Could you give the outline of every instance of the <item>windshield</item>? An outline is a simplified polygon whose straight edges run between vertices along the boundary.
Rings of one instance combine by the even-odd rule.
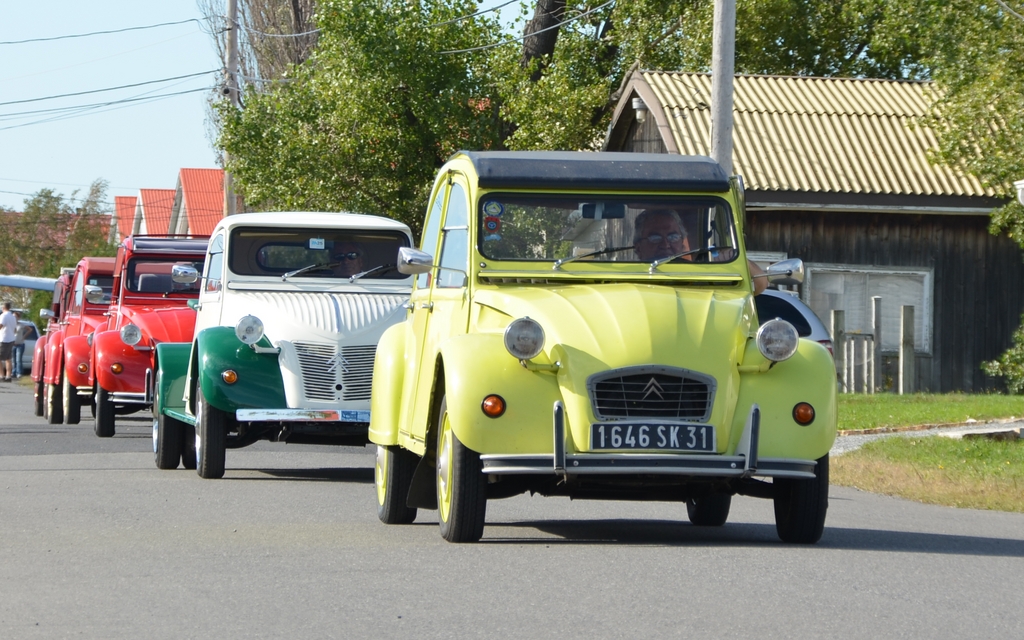
[[[133,259],[128,262],[126,286],[128,291],[140,293],[156,293],[160,294],[177,293],[198,293],[200,288],[199,282],[189,283],[181,283],[173,282],[171,275],[173,267],[177,265],[191,266],[201,273],[203,268],[203,259],[198,259],[144,258],[146,259]]]
[[[480,252],[488,258],[499,260],[570,262],[576,260],[611,262],[730,262],[737,257],[737,242],[730,207],[724,200],[705,196],[679,197],[615,197],[587,195],[507,194],[487,194],[481,201],[478,214]]]
[[[236,228],[231,233],[228,258],[231,271],[240,275],[265,276],[280,276],[290,274],[294,277],[333,278],[345,278],[380,267],[396,265],[399,247],[410,246],[407,236],[402,232],[342,229],[289,229],[267,228]],[[383,268],[366,277],[373,279],[403,279],[409,277],[392,268]]]

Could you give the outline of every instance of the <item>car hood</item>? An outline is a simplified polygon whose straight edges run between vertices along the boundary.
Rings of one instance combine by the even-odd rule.
[[[496,311],[507,318],[491,318],[500,329],[514,318],[529,316],[540,323],[546,334],[546,351],[554,359],[567,357],[577,362],[584,360],[592,361],[587,369],[600,370],[645,364],[653,364],[680,367],[711,374],[732,372],[750,333],[754,315],[749,293],[705,289],[623,283],[518,289],[513,291],[491,290],[479,291],[474,300],[486,309],[484,317]]]
[[[191,342],[193,335],[196,317],[196,311],[186,306],[162,308],[147,308],[125,307],[121,311],[124,320],[120,323],[122,327],[126,324],[131,323],[137,325],[141,330],[145,339],[149,339],[159,342]]]

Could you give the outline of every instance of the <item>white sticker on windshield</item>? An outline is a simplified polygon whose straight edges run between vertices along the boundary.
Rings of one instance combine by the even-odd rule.
[[[325,240],[322,238],[309,238],[309,250],[321,250],[325,249]]]

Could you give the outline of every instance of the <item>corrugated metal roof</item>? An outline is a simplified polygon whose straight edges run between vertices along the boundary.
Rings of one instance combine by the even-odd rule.
[[[145,233],[152,234],[167,234],[175,193],[175,189],[141,189],[139,198],[141,202]]]
[[[938,147],[934,132],[922,123],[930,107],[932,83],[879,80],[766,76],[736,76],[734,84],[734,129],[733,172],[742,175],[749,190],[911,195],[995,196],[994,191],[970,176],[945,166],[932,165],[928,160],[929,151]],[[711,79],[708,74],[643,71],[633,80],[646,82],[660,101],[668,128],[681,154],[710,155],[710,114]]]
[[[132,232],[137,200],[136,196],[115,196],[115,214],[117,221],[117,228],[121,238],[131,235]]]
[[[224,173],[222,169],[188,169],[184,168],[179,171],[183,198],[182,205],[187,216],[189,230],[194,235],[207,235],[211,234],[217,222],[223,218],[224,202],[224,193],[223,189]]]

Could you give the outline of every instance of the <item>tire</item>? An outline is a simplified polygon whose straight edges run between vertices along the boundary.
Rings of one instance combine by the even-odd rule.
[[[411,524],[417,516],[417,509],[408,507],[407,500],[409,490],[418,459],[413,453],[396,446],[378,446],[375,467],[375,480],[378,503],[377,510],[379,519],[386,524]]]
[[[177,469],[181,458],[182,450],[182,432],[183,423],[164,414],[154,415],[152,423],[154,455],[157,468],[162,469]]]
[[[822,537],[828,504],[829,470],[829,455],[817,459],[816,478],[807,480],[779,479],[774,480],[775,487],[774,506],[777,532],[780,539],[786,543],[814,544]]]
[[[112,437],[115,433],[115,413],[114,404],[110,397],[110,393],[101,387],[97,387],[97,391],[95,395],[96,408],[94,422],[94,429],[95,433],[98,437],[107,438]]]
[[[197,469],[196,436],[195,428],[185,423],[182,423],[181,438],[181,461],[184,469],[193,470]]]
[[[65,424],[79,424],[81,416],[81,402],[75,387],[71,385],[66,375],[62,379],[62,404]]]
[[[731,505],[731,494],[711,493],[705,496],[687,499],[687,514],[690,522],[696,526],[719,527],[726,523]]]
[[[437,488],[440,529],[442,537],[449,542],[477,542],[482,536],[485,522],[487,481],[482,469],[479,454],[466,447],[459,441],[451,427],[445,396],[441,402],[437,427],[438,434],[437,457]]]
[[[34,414],[38,417],[42,417],[46,415],[45,411],[46,395],[46,386],[42,379],[34,383]]]
[[[196,430],[195,446],[197,463],[196,469],[199,476],[206,479],[213,479],[222,478],[225,472],[227,417],[226,413],[212,406],[205,399],[199,386],[196,390],[197,395]]]
[[[46,394],[45,407],[47,422],[52,425],[63,424],[63,404],[61,396],[61,391],[62,387],[55,384],[46,384]]]

